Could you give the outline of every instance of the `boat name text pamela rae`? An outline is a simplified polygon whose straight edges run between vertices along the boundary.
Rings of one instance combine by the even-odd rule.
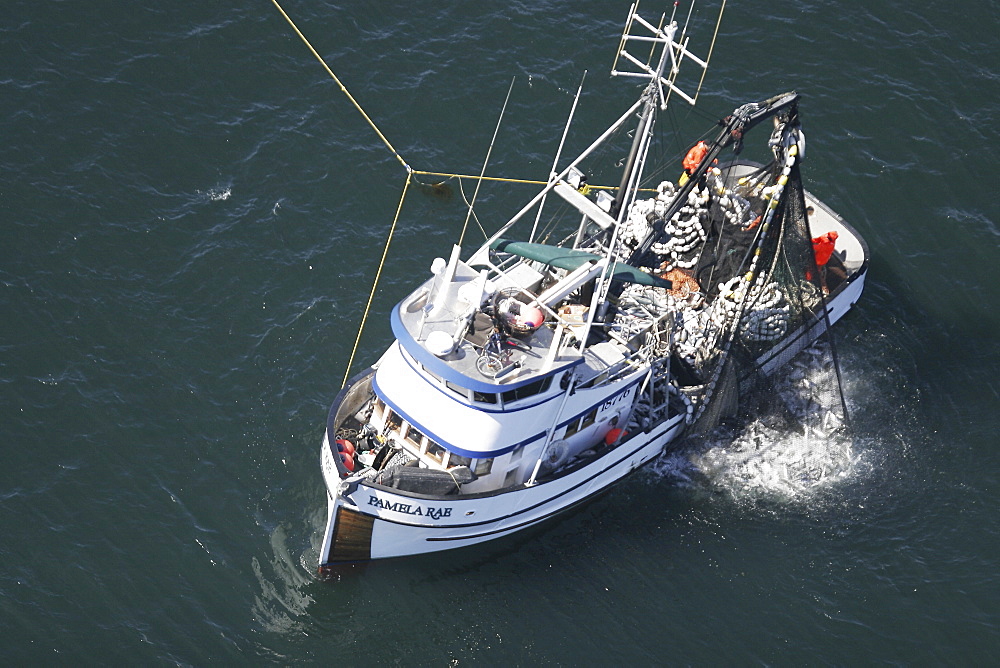
[[[381,509],[412,515],[419,515],[428,517],[435,520],[444,517],[450,517],[452,508],[439,508],[415,506],[398,502],[391,503],[381,499],[376,496],[369,496],[369,505],[375,506]]]

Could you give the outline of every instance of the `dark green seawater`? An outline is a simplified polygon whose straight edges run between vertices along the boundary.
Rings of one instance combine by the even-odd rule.
[[[708,482],[687,482],[653,467],[575,513],[531,533],[463,551],[367,565],[320,582],[314,567],[326,503],[317,457],[328,405],[339,387],[406,174],[270,3],[36,2],[13,1],[0,24],[0,402],[3,456],[0,472],[0,660],[7,665],[55,664],[604,665],[986,665],[1000,652],[1000,325],[998,151],[1000,144],[1000,2],[917,3],[894,0],[730,3],[698,108],[675,111],[675,123],[699,131],[739,103],[797,88],[809,138],[807,185],[867,237],[873,256],[866,295],[839,327],[839,344],[861,460],[850,477],[806,499],[740,498]],[[629,3],[589,0],[494,3],[288,2],[285,7],[406,160],[417,169],[478,174],[512,75],[518,77],[488,173],[544,179],[582,70],[590,71],[578,118],[583,137],[595,136],[634,98],[635,86],[607,76]],[[399,225],[354,366],[372,362],[391,338],[386,311],[457,237],[464,217],[460,194],[441,199],[417,190]],[[494,227],[532,192],[514,185],[481,191],[483,224]]]

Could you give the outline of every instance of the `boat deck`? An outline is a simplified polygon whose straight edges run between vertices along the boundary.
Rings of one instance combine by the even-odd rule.
[[[459,263],[453,280],[442,288],[435,304],[429,298],[434,289],[435,278],[431,278],[398,305],[395,310],[399,322],[394,324],[394,332],[405,350],[429,372],[463,388],[481,392],[501,392],[527,383],[554,370],[582,363],[583,357],[577,349],[562,346],[559,351],[552,351],[555,335],[554,323],[549,322],[528,335],[506,337],[514,346],[509,346],[511,367],[500,372],[496,378],[490,378],[479,372],[476,361],[492,330],[492,321],[479,310],[479,292],[474,285],[480,274],[464,263]],[[453,348],[449,354],[436,355],[428,344],[436,340],[450,341]],[[507,280],[496,281],[498,288],[515,287],[509,276]]]

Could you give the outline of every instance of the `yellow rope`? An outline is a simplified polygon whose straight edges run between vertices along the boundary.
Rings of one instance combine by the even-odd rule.
[[[521,184],[540,185],[548,185],[547,181],[508,178],[500,177],[492,177],[435,172],[418,170],[414,170],[413,175],[433,176],[451,178],[480,180]],[[608,186],[588,184],[587,188],[594,190],[616,190],[619,186]],[[641,188],[639,192],[657,192],[656,188]]]
[[[702,71],[698,86],[695,95],[695,100],[697,100],[699,94],[707,71],[707,66],[711,59],[719,30],[723,14],[726,4],[726,0],[723,0],[711,42],[705,62],[706,66]]]
[[[492,177],[435,172],[417,170],[413,170],[413,175],[433,176],[451,178],[480,180],[521,184],[540,185],[548,185],[547,181],[505,178],[503,177]],[[617,190],[619,186],[608,186],[588,184],[587,187],[590,190]],[[637,192],[657,192],[657,188],[640,188]]]
[[[412,179],[416,175],[475,179],[479,182],[486,181],[540,185],[548,185],[547,181],[495,177],[475,176],[413,170],[400,155],[312,45],[277,1],[271,1],[298,36],[376,133],[383,142],[407,171],[407,178],[400,199],[385,245],[382,256],[344,376],[341,388],[346,384],[381,274],[393,234],[399,218],[405,197]],[[594,189],[615,189],[610,186],[589,186]]]
[[[271,0],[275,6],[323,67],[369,124],[397,159],[408,172],[412,172],[411,168],[395,149],[360,105],[347,89],[304,35],[276,0]]]
[[[496,177],[491,177],[456,174],[414,170],[414,175],[435,176],[453,178],[482,179],[480,180],[514,183],[542,185],[547,185],[546,181],[531,180]]]
[[[374,296],[387,255],[389,247],[403,204],[411,179],[412,172],[408,171],[406,180],[392,224],[389,231],[383,252],[368,300],[346,370],[344,378],[341,387],[344,387],[349,376],[352,363],[356,353]]]

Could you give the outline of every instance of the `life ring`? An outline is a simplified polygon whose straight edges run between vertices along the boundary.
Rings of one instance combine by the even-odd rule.
[[[542,469],[547,472],[555,471],[564,464],[569,459],[569,443],[563,439],[551,442],[546,450],[542,463]]]
[[[533,303],[529,304],[522,301],[524,297],[518,289],[508,288],[495,292],[493,306],[494,323],[507,333],[512,333],[519,336],[529,335],[538,329],[545,321],[545,312]]]

